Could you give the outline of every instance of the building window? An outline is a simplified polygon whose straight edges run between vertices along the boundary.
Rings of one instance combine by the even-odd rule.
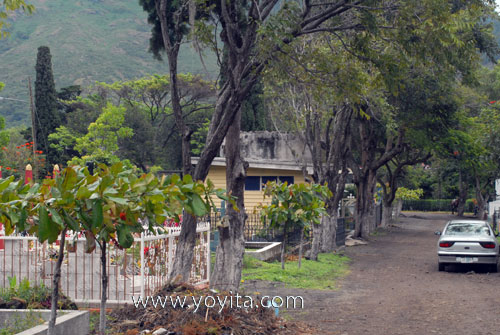
[[[247,176],[245,179],[245,190],[250,191],[259,191],[260,189],[260,177],[258,176]]]
[[[280,176],[279,179],[280,182],[283,183],[287,182],[288,185],[290,185],[294,184],[294,176]]]
[[[287,182],[288,184],[289,185],[294,184],[294,176],[247,176],[245,179],[245,190],[248,191],[259,191],[263,189],[265,184],[269,181],[273,181],[276,182],[278,181],[282,183]]]
[[[272,181],[276,182],[277,180],[277,176],[262,176],[261,179],[262,180],[261,183],[263,185],[265,185],[268,181]]]

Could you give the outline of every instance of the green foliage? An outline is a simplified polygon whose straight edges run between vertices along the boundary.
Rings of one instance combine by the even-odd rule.
[[[320,219],[321,215],[326,214],[325,201],[333,195],[327,185],[311,184],[297,184],[279,183],[268,181],[264,188],[264,199],[271,196],[271,202],[268,206],[260,204],[256,209],[260,209],[261,221],[265,224],[269,224],[269,228],[282,229],[283,233],[283,237],[281,249],[281,265],[283,270],[285,266],[285,261],[284,257],[287,241],[287,233],[292,229],[297,228],[305,230],[308,225],[315,224],[320,224]]]
[[[326,185],[310,184],[304,184],[306,183],[288,185],[287,183],[277,183],[273,181],[268,181],[264,188],[264,199],[271,196],[271,201],[270,205],[258,205],[261,212],[261,220],[265,223],[269,223],[270,228],[290,230],[290,228],[299,227],[304,227],[310,223],[319,224],[321,215],[326,213],[325,206],[325,200],[333,195]]]
[[[48,162],[53,164],[57,163],[57,157],[50,148],[48,137],[61,123],[61,116],[58,111],[57,94],[55,87],[54,79],[52,71],[52,66],[50,50],[47,46],[43,46],[38,48],[36,67],[35,94],[35,125],[36,149],[41,150],[46,153]]]
[[[9,320],[8,325],[0,329],[0,335],[14,335],[18,333],[24,332],[24,331],[36,326],[43,324],[45,321],[42,317],[40,312],[35,312],[30,310],[26,313],[21,313],[13,318]]]
[[[241,109],[241,131],[255,131],[274,130],[272,126],[268,109],[265,105],[264,98],[264,86],[261,79],[253,86],[247,98],[243,101]]]
[[[301,269],[296,266],[291,266],[283,270],[278,262],[266,263],[249,256],[244,256],[244,263],[241,277],[245,280],[261,280],[279,282],[284,283],[286,287],[295,288],[326,290],[334,290],[338,288],[337,281],[349,273],[348,257],[330,253],[328,254],[318,254],[318,261],[306,260],[302,260]],[[298,261],[289,262],[295,265]]]
[[[32,64],[35,55],[30,50],[35,50],[41,45],[49,45],[52,51],[53,72],[57,88],[66,87],[77,84],[86,87],[96,82],[128,81],[155,73],[165,73],[168,69],[166,63],[154,60],[148,52],[148,38],[150,29],[146,23],[147,15],[135,1],[108,0],[104,1],[79,1],[55,0],[48,1],[38,0],[29,0],[38,9],[30,16],[15,14],[15,21],[9,29],[11,37],[0,41],[0,58],[3,64],[9,64],[8,71],[2,71],[2,79],[7,85],[4,96],[29,101],[25,78],[33,74],[33,67],[25,64]],[[1,101],[0,106],[0,114],[6,118],[8,126],[30,125],[29,103]],[[206,73],[196,52],[190,45],[182,44],[179,58],[186,61],[179,62],[179,71],[183,73]],[[216,57],[212,52],[206,52],[203,57],[210,78],[217,78]]]
[[[404,187],[399,187],[396,192],[396,196],[395,197],[396,199],[409,200],[416,200],[420,199],[423,195],[423,190],[421,189],[408,189]]]
[[[112,164],[116,163],[120,160],[116,154],[119,148],[118,143],[119,139],[129,138],[133,136],[133,130],[128,127],[123,127],[125,108],[113,106],[111,103],[108,103],[97,120],[89,125],[87,134],[76,139],[66,136],[66,140],[70,141],[76,141],[75,149],[83,156],[81,159],[75,158],[70,162],[73,164],[81,164],[86,161],[93,160],[100,162],[105,162],[108,164]],[[64,136],[65,127],[59,133],[59,137]]]
[[[183,209],[190,214],[200,216],[209,212],[211,208],[215,207],[209,195],[221,192],[221,190],[214,190],[212,183],[194,182],[188,174],[182,179],[175,175],[159,179],[152,174],[144,174],[139,177],[130,169],[125,169],[120,162],[110,167],[101,164],[95,175],[90,175],[86,168],[76,167],[67,167],[55,179],[45,179],[42,184],[24,185],[20,180],[16,181],[11,177],[0,182],[0,189],[2,200],[0,207],[0,217],[5,226],[6,234],[11,234],[14,230],[25,231],[38,236],[40,241],[54,242],[62,230],[66,228],[75,232],[84,232],[91,249],[95,247],[95,241],[108,241],[112,239],[122,247],[129,247],[132,240],[132,233],[139,232],[143,229],[138,219],[148,218],[150,231],[155,232],[154,226],[162,224],[167,218],[180,216]]]
[[[36,8],[32,4],[27,3],[23,0],[2,0],[0,10],[0,40],[10,35],[8,31],[5,30],[5,28],[9,28],[10,24],[6,23],[7,18],[15,11],[19,9],[28,14],[32,14]]]
[[[421,199],[419,200],[403,200],[403,205],[402,209],[406,211],[445,212],[451,212],[451,203],[453,199]],[[467,199],[465,206],[465,212],[473,213],[475,204],[473,199]]]
[[[92,160],[109,164],[122,160],[128,160],[145,171],[152,165],[160,166],[164,169],[175,169],[179,167],[182,153],[177,149],[180,140],[172,115],[170,97],[170,82],[166,75],[153,75],[129,81],[117,81],[110,84],[99,82],[90,88],[91,94],[84,98],[79,96],[74,100],[64,102],[67,107],[66,124],[50,136],[51,147],[57,152],[63,161],[70,161],[74,156],[72,163],[82,164],[88,160]],[[214,87],[212,82],[202,79],[199,75],[179,74],[178,79],[179,92],[186,123],[193,129],[197,129],[205,120],[209,119],[213,108]],[[195,139],[199,138],[200,146],[207,134],[195,134]],[[113,112],[109,113],[110,104],[116,106]],[[104,123],[109,128],[118,128],[115,135],[115,129],[104,129]],[[123,137],[121,128],[127,132]]]
[[[45,287],[42,282],[38,285],[33,285],[26,279],[21,280],[19,284],[16,276],[8,278],[9,287],[4,288],[0,288],[0,298],[4,301],[8,301],[15,297],[25,300],[27,304],[28,308],[33,308],[42,307],[46,308],[50,306],[50,300],[47,299],[51,294],[50,288]]]
[[[50,134],[48,138],[50,143],[50,148],[56,152],[59,159],[63,162],[67,162],[71,160],[73,155],[71,154],[75,151],[74,148],[76,144],[79,137],[77,133],[65,126],[61,126],[56,129],[56,131]]]
[[[191,140],[191,144],[192,152],[193,155],[198,156],[200,155],[205,145],[206,137],[208,133],[210,121],[209,119],[206,119],[201,126],[196,129],[193,133]]]

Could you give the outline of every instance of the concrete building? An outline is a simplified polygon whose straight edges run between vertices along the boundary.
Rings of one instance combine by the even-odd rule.
[[[260,203],[267,203],[270,199],[264,201],[263,196],[262,185],[271,180],[291,183],[305,183],[312,173],[312,166],[303,163],[312,161],[310,152],[304,144],[298,139],[288,134],[281,134],[277,132],[259,131],[257,132],[242,132],[240,136],[241,142],[241,152],[242,156],[249,164],[245,186],[245,207],[247,211],[251,211]],[[219,156],[214,159],[207,178],[213,182],[216,188],[222,188],[226,189],[226,165],[224,155],[224,143],[220,151]],[[198,157],[192,159],[193,164],[198,163]],[[220,200],[214,199],[218,208],[220,205]]]

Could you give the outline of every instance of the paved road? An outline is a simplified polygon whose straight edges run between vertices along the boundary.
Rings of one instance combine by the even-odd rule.
[[[490,274],[480,267],[469,266],[449,267],[448,272],[438,272],[436,250],[437,238],[433,231],[440,230],[452,216],[435,214],[415,214],[401,220],[400,224],[379,236],[374,237],[368,245],[347,248],[346,253],[352,260],[352,273],[342,280],[340,291],[327,291],[297,290],[267,287],[276,294],[303,295],[306,301],[305,309],[288,313],[295,319],[302,320],[320,329],[320,334],[343,334],[347,335],[362,334],[382,335],[403,334],[500,334],[500,274]]]

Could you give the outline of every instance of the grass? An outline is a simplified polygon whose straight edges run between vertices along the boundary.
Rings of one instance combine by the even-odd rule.
[[[100,316],[100,312],[98,311],[92,311],[91,310],[89,319],[90,325],[89,323],[90,333],[88,334],[97,334],[99,331]],[[112,329],[109,329],[108,325],[107,323],[106,332],[105,330],[106,335],[110,334],[114,334]],[[106,320],[110,321],[114,321],[116,319],[107,314],[106,316]]]
[[[388,233],[387,232],[380,229],[377,229],[369,235],[374,236],[384,236]]]
[[[9,321],[7,325],[3,325],[3,328],[0,329],[0,335],[11,335],[19,333],[31,328],[45,323],[45,320],[41,317],[41,313],[30,310],[27,314],[23,314],[17,315]]]
[[[284,283],[286,287],[295,288],[326,290],[333,290],[338,288],[337,284],[337,280],[345,276],[349,273],[348,257],[330,253],[328,254],[320,254],[317,261],[303,259],[301,268],[299,270],[297,261],[290,261],[285,263],[285,270],[281,270],[281,262],[275,262],[269,263],[261,261],[249,256],[244,256],[244,264],[242,276],[243,280],[259,280],[279,282]]]

